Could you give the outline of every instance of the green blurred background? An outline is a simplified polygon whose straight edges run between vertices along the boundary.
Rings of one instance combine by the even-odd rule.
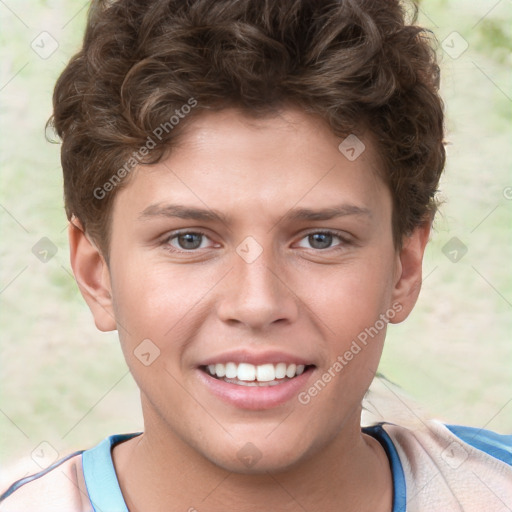
[[[75,450],[92,446],[110,434],[142,429],[138,390],[129,375],[115,333],[104,334],[96,330],[70,272],[58,145],[45,142],[44,125],[50,114],[53,84],[70,57],[79,49],[88,3],[65,0],[3,0],[0,4],[0,61],[1,179],[0,212],[1,250],[0,293],[1,308],[0,467],[8,467],[16,460],[25,459],[29,471],[39,469],[30,455],[42,445],[48,460]],[[512,191],[511,154],[512,128],[511,49],[512,5],[510,0],[469,2],[461,0],[422,1],[420,22],[434,31],[438,39],[448,142],[448,162],[441,186],[441,198],[445,200],[424,262],[425,278],[418,305],[406,323],[390,327],[380,370],[398,385],[432,417],[512,434]],[[36,256],[42,247],[47,252],[42,261]]]

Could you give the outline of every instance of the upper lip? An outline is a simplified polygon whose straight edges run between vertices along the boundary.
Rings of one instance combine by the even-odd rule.
[[[272,350],[258,351],[250,351],[241,349],[222,353],[204,360],[197,366],[206,366],[219,363],[224,364],[231,362],[238,364],[243,363],[252,364],[256,366],[266,364],[275,364],[282,363],[302,365],[312,365],[312,361],[299,356],[281,351]]]

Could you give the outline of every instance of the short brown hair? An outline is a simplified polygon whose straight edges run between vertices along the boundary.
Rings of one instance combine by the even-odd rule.
[[[126,183],[126,176],[137,163],[157,163],[174,142],[185,122],[205,109],[216,110],[235,106],[250,115],[270,115],[290,103],[323,117],[336,135],[345,136],[369,128],[383,167],[381,173],[393,196],[393,237],[398,248],[403,237],[434,214],[437,206],[435,196],[445,160],[443,140],[443,105],[438,93],[439,73],[431,33],[416,25],[417,7],[411,4],[409,14],[399,0],[94,0],[91,5],[82,49],[72,58],[56,83],[53,100],[54,113],[49,122],[62,140],[61,158],[64,175],[65,205],[68,219],[74,214],[108,256],[109,218],[115,193]]]

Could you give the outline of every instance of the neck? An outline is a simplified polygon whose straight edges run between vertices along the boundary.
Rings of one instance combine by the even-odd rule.
[[[343,428],[330,444],[310,455],[305,454],[293,467],[273,472],[269,471],[259,474],[241,474],[228,471],[212,463],[168,430],[147,422],[144,434],[115,447],[113,453],[114,463],[123,494],[130,512],[154,511],[225,512],[227,503],[230,509],[256,512],[265,509],[295,512],[305,510],[390,512],[392,505],[392,479],[387,457],[383,449],[377,441],[361,432],[359,410],[345,424]]]

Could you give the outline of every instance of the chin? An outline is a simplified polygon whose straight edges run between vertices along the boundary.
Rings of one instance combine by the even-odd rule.
[[[215,455],[210,458],[210,462],[219,467],[232,473],[243,475],[259,475],[285,473],[291,470],[302,462],[304,457],[300,457],[296,452],[292,454],[288,453],[281,453],[275,449],[272,453],[266,453],[259,450],[251,443],[248,443],[234,452]]]
[[[269,473],[284,473],[298,466],[312,455],[314,439],[305,439],[303,433],[289,433],[284,430],[280,435],[276,432],[268,436],[269,431],[260,429],[255,435],[245,434],[236,438],[230,438],[216,441],[212,443],[213,449],[196,447],[201,454],[216,466],[233,473],[251,475],[261,475]]]

